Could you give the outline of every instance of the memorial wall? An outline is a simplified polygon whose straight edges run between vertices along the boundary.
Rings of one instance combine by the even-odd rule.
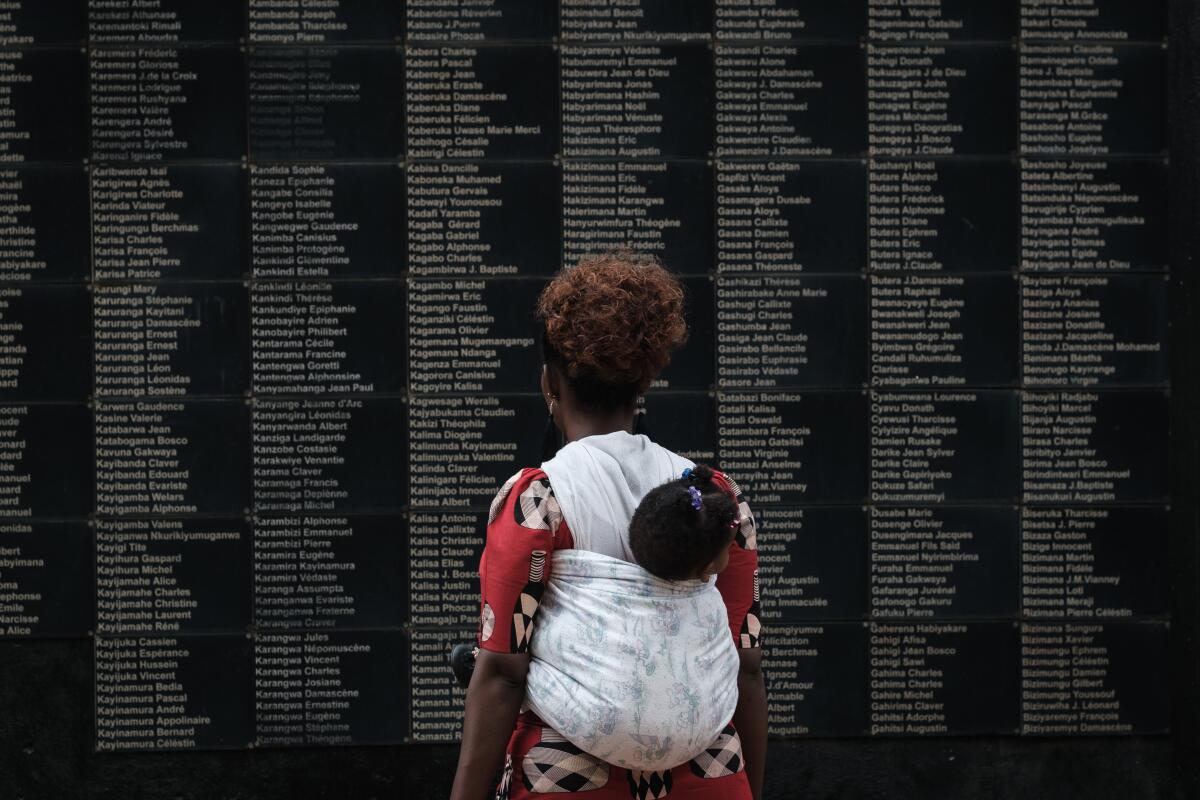
[[[1068,735],[1158,733],[1169,729],[1167,533],[1169,416],[1165,4],[1151,0],[460,0],[16,0],[0,3],[0,635],[93,641],[96,751],[168,750],[455,741],[463,700],[446,664],[449,647],[474,637],[485,511],[498,486],[519,467],[537,465],[545,416],[533,302],[550,274],[588,254],[623,245],[657,255],[686,282],[692,338],[644,401],[645,423],[662,444],[727,469],[746,489],[757,519],[771,730],[781,736]]]

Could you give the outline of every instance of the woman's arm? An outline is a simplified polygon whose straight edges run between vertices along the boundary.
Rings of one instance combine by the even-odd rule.
[[[740,524],[730,551],[729,563],[718,576],[716,584],[723,597],[728,611],[730,627],[740,658],[738,681],[739,697],[733,721],[742,743],[744,763],[753,796],[757,800],[761,799],[764,777],[768,720],[765,683],[761,669],[762,650],[759,643],[762,634],[758,569],[757,535],[754,517],[737,484],[722,473],[718,473],[718,481],[733,497],[738,507]]]
[[[762,797],[767,737],[767,706],[765,685],[761,669],[762,648],[739,649],[740,665],[738,680],[739,698],[733,721],[742,743],[744,763],[753,797],[758,800]]]
[[[527,653],[503,654],[480,650],[466,696],[464,725],[457,769],[450,800],[483,800],[494,788],[494,781],[503,757],[524,697],[529,658]]]
[[[451,797],[455,800],[484,800],[494,787],[492,783],[509,741],[523,700],[530,658],[528,652],[547,574],[546,563],[552,550],[572,543],[547,478],[541,470],[522,470],[507,481],[498,493],[490,509],[484,550],[480,561],[481,611],[476,662],[465,699],[465,717],[458,765]]]

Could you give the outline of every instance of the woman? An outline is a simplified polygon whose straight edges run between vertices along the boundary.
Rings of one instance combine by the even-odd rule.
[[[551,555],[556,550],[579,548],[633,561],[628,544],[628,525],[639,500],[692,463],[632,433],[637,402],[686,338],[682,287],[668,272],[652,260],[621,254],[590,259],[556,276],[539,297],[537,315],[543,326],[544,368],[540,385],[553,423],[568,444],[540,469],[524,469],[504,484],[492,506],[480,573],[482,594],[478,657],[467,695],[463,737],[451,800],[478,800],[488,794],[492,778],[503,761],[504,774],[495,796],[501,800],[543,797],[583,799],[688,797],[733,800],[761,796],[766,739],[766,698],[761,674],[753,517],[742,503],[742,523],[717,583],[728,611],[731,633],[739,653],[738,700],[731,726],[701,756],[667,771],[648,773],[622,769],[582,752],[528,711],[522,713],[530,647]]]

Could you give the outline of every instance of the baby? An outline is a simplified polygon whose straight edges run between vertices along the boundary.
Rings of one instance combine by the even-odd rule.
[[[630,547],[638,564],[649,573],[663,579],[676,581],[696,578],[706,581],[727,566],[729,549],[739,525],[738,508],[732,497],[714,482],[714,471],[704,464],[684,471],[682,478],[661,485],[645,496],[635,511],[629,530]]]

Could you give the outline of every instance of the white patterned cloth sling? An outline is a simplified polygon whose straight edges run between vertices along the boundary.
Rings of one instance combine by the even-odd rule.
[[[573,441],[543,466],[576,548],[552,552],[549,576],[531,640],[526,705],[574,746],[611,764],[642,771],[669,769],[702,755],[721,736],[736,708],[739,661],[729,628],[727,610],[714,581],[666,581],[652,576],[634,562],[628,543],[628,527],[637,505],[650,490],[676,477],[694,463],[638,435],[616,432]]]
[[[562,736],[587,753],[615,765],[638,770],[665,770],[700,756],[721,735],[736,709],[738,657],[730,634],[725,606],[714,584],[697,580],[674,582],[657,579],[634,564],[587,551],[565,550],[552,554],[551,571],[532,642],[526,701],[530,709]]]

